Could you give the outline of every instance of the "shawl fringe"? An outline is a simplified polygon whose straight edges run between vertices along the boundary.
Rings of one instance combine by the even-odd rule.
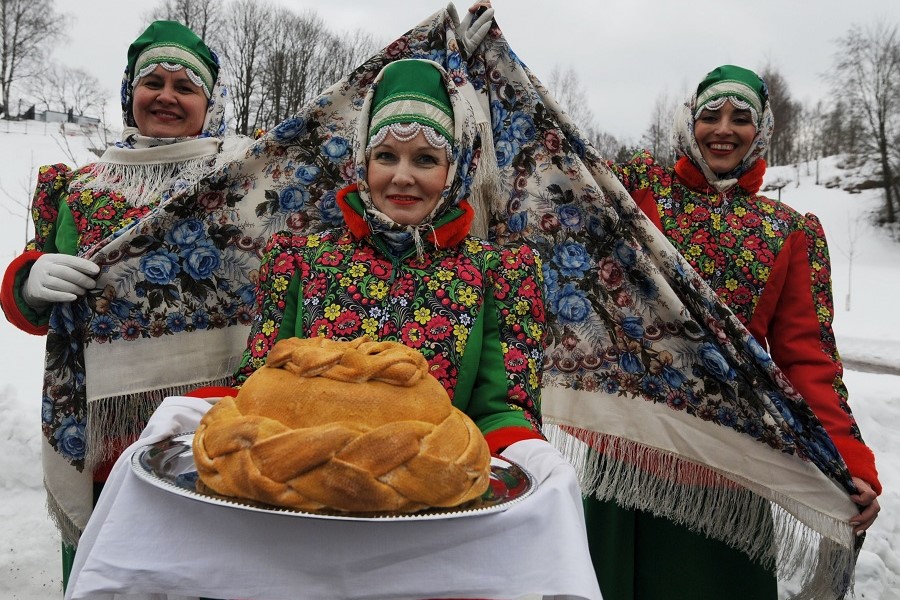
[[[198,388],[210,386],[226,386],[232,381],[231,375],[201,383],[181,385],[103,398],[88,403],[87,452],[85,459],[86,467],[92,471],[105,462],[116,460],[123,450],[140,437],[141,433],[152,415],[166,397],[183,395]]]
[[[85,185],[85,189],[94,190],[108,190],[113,189],[136,206],[145,206],[159,199],[161,193],[176,184],[180,187],[188,188],[200,181],[203,177],[209,174],[214,157],[204,156],[171,163],[123,164],[107,162],[97,162],[92,165],[90,181]]]
[[[76,547],[83,531],[69,518],[64,510],[49,491],[46,493],[46,509],[52,521],[60,533],[61,540],[65,545]]]
[[[673,521],[708,537],[720,540],[743,552],[784,580],[800,574],[803,588],[792,598],[796,600],[837,600],[852,592],[855,561],[852,530],[848,524],[809,510],[799,503],[768,490],[752,491],[709,468],[683,460],[669,453],[611,435],[580,429],[545,424],[543,431],[548,440],[575,466],[585,496],[614,501],[624,508],[641,510]],[[816,532],[831,532],[834,538],[848,540],[845,546]],[[604,448],[602,453],[593,448]]]

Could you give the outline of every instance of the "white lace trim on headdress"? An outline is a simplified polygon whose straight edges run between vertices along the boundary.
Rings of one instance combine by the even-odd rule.
[[[443,149],[446,153],[448,161],[452,161],[452,146],[446,138],[432,127],[416,122],[409,123],[392,123],[381,128],[369,141],[366,148],[366,159],[370,157],[373,148],[383,143],[389,132],[397,141],[404,142],[414,139],[418,134],[421,131],[429,145],[434,148],[439,150]]]
[[[139,80],[153,72],[157,66],[162,66],[166,71],[175,72],[184,69],[185,73],[192,83],[204,90],[204,92],[207,98],[211,97],[211,92],[201,77],[190,68],[178,63],[162,62],[148,64],[137,72],[132,81],[132,87],[136,87]]]
[[[693,116],[695,120],[699,118],[700,114],[703,110],[718,111],[728,100],[737,110],[745,110],[750,111],[754,127],[758,129],[760,121],[758,112],[754,106],[750,103],[737,97],[731,96],[723,96],[708,102],[697,109]]]

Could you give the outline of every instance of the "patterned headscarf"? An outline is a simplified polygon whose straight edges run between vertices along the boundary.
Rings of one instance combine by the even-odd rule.
[[[721,191],[728,189],[735,185],[739,177],[750,169],[756,161],[764,156],[768,148],[774,128],[774,122],[765,82],[753,71],[730,65],[725,65],[712,70],[698,86],[697,91],[676,109],[673,131],[673,145],[679,155],[687,156],[701,171],[712,186]],[[735,169],[728,173],[718,175],[711,170],[703,157],[694,133],[695,122],[702,110],[717,110],[728,100],[737,108],[751,111],[756,129],[756,134],[747,152]]]
[[[376,78],[365,98],[361,114],[370,116],[360,118],[356,134],[356,154],[358,190],[372,231],[382,235],[395,252],[401,253],[414,245],[421,256],[423,236],[433,227],[434,221],[450,208],[469,196],[480,155],[481,139],[472,106],[442,66],[429,60],[416,59],[396,61],[383,69]],[[446,183],[439,201],[430,215],[418,225],[400,225],[377,209],[371,199],[367,182],[368,140],[391,123],[409,123],[413,122],[425,124],[450,143],[450,164]],[[419,102],[399,101],[415,92],[419,92]],[[446,99],[434,89],[437,83],[446,92]],[[418,73],[420,77],[410,78],[409,73]],[[406,116],[400,117],[401,109],[408,111]],[[430,76],[429,71],[434,71],[437,77]],[[427,87],[429,93],[421,94]]]
[[[121,100],[124,128],[122,138],[116,145],[123,148],[155,147],[193,138],[221,137],[225,130],[225,105],[228,91],[220,78],[219,58],[193,31],[175,21],[155,21],[129,46],[128,61],[121,84]],[[208,100],[207,113],[199,135],[179,138],[150,138],[142,135],[137,128],[132,109],[135,86],[141,78],[154,70],[158,64],[169,70],[178,70],[184,68],[190,79],[203,90]]]

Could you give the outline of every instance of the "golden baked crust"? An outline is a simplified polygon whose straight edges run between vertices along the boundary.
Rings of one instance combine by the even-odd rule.
[[[235,398],[223,398],[203,417],[193,439],[194,460],[202,483],[215,493],[306,511],[331,510],[346,512],[410,512],[430,507],[454,507],[480,496],[489,484],[490,454],[486,441],[471,419],[452,405],[444,388],[428,371],[428,363],[420,353],[397,342],[373,342],[365,338],[343,343],[324,338],[280,340],[271,350],[265,366],[249,377]]]

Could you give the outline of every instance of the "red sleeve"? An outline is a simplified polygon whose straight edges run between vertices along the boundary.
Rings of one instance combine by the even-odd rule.
[[[49,328],[45,318],[43,323],[36,323],[39,319],[35,318],[36,313],[29,315],[24,314],[28,311],[20,295],[20,286],[30,270],[31,266],[43,253],[36,250],[31,250],[25,252],[13,260],[5,271],[0,289],[0,306],[9,322],[26,333],[37,335],[46,335]]]
[[[833,315],[830,269],[824,237],[815,236],[814,231],[802,230],[791,233],[781,251],[749,328],[756,337],[764,336],[774,361],[810,406],[828,433],[847,464],[851,474],[868,482],[878,494],[882,493],[873,454],[863,441],[847,401],[847,393],[842,379],[843,368],[834,343],[834,336],[831,326]]]
[[[663,227],[657,203],[651,188],[645,188],[633,191],[630,194],[641,211],[651,220],[658,230],[663,231]]]
[[[207,386],[190,391],[184,394],[185,396],[205,399],[208,398],[235,397],[239,391],[237,388],[222,386]]]
[[[537,439],[544,440],[543,435],[538,432],[526,427],[504,427],[488,432],[485,437],[492,455],[497,455],[507,447],[516,442],[527,439]]]

